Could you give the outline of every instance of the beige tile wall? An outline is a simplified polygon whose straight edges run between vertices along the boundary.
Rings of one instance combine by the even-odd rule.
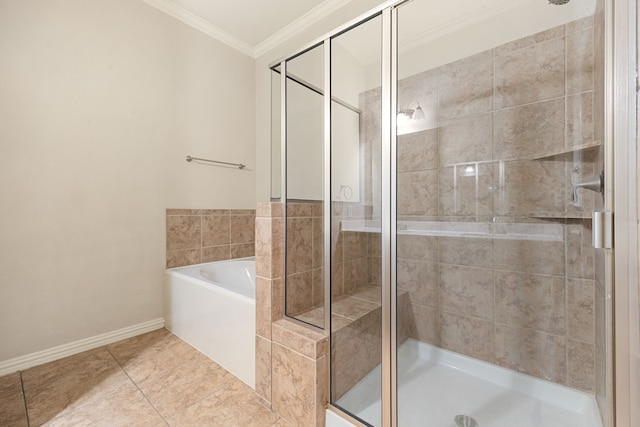
[[[600,94],[594,91],[594,18],[588,18],[537,34],[399,81],[399,104],[406,105],[413,101],[437,110],[437,121],[428,129],[398,137],[398,216],[405,220],[555,223],[562,225],[563,239],[557,242],[414,236],[398,236],[398,288],[411,296],[409,333],[415,338],[506,367],[591,392],[596,390],[596,321],[602,290],[596,285],[590,221],[585,219],[598,199],[581,191],[578,205],[570,203],[571,182],[595,173],[596,159],[591,152],[576,159],[572,156],[547,158],[551,154],[600,140],[593,122],[595,100]],[[361,97],[362,104],[364,133],[371,137],[379,134],[377,89]],[[375,255],[369,246],[369,276]],[[375,176],[369,188],[376,189]]]
[[[410,300],[399,310],[403,332],[417,339],[539,377],[587,391],[603,393],[604,293],[597,276],[597,259],[591,247],[591,223],[584,218],[599,199],[582,191],[577,205],[570,203],[571,181],[596,173],[597,156],[585,152],[580,159],[547,156],[563,150],[601,140],[600,123],[593,123],[593,117],[600,117],[601,86],[594,87],[594,31],[601,31],[591,17],[522,39],[400,81],[399,90],[400,104],[414,101],[437,109],[438,120],[431,129],[398,137],[398,214],[401,220],[493,221],[561,224],[563,231],[562,242],[409,236],[398,236],[398,288]],[[379,127],[380,89],[362,94],[362,162],[364,173],[362,204],[351,204],[350,215],[346,215],[348,204],[332,204],[332,297],[339,299],[364,287],[380,285],[380,235],[339,231],[341,219],[371,219],[379,215]],[[287,246],[294,251],[287,261],[290,314],[321,306],[322,274],[321,266],[322,204],[291,206],[287,228]],[[355,377],[345,354],[376,351],[366,344],[377,341],[365,338],[374,330],[358,323],[368,324],[366,316],[341,326],[345,331],[343,343],[337,342],[331,352],[334,365],[334,394],[346,391]],[[266,348],[270,338],[259,336],[260,346]],[[363,345],[352,348],[359,337],[364,338]],[[274,368],[264,361],[263,372]],[[359,334],[346,333],[356,328]],[[370,360],[362,354],[358,360]],[[470,162],[474,172],[467,171]]]
[[[342,220],[355,220],[372,219],[371,207],[356,203],[332,202],[332,209],[332,285],[332,297],[336,299],[344,295],[352,294],[361,288],[373,285],[379,285],[379,272],[373,264],[380,256],[380,234],[344,231],[340,229]]]
[[[292,425],[301,426],[324,426],[324,409],[327,403],[328,359],[327,336],[317,331],[284,319],[284,307],[285,301],[283,280],[284,262],[283,253],[284,243],[283,206],[279,203],[260,203],[256,214],[256,392],[261,403],[277,412]]]
[[[324,306],[323,233],[323,203],[316,201],[309,202],[289,202],[287,206],[287,246],[286,261],[287,271],[286,312],[288,316],[296,317],[313,309]],[[361,219],[370,218],[371,209],[355,203],[333,202],[332,208],[332,296],[336,298],[354,293],[357,289],[379,283],[380,235],[371,233],[345,232],[340,229],[341,219]],[[317,327],[323,327],[323,322],[313,322]]]
[[[287,202],[287,244],[286,265],[287,277],[286,310],[287,315],[294,316],[323,305],[324,297],[323,290],[323,261],[324,257],[323,250],[323,204],[319,201],[312,201],[304,202]]]
[[[273,336],[272,379],[273,384],[272,399],[272,409],[295,426],[323,427],[325,418],[325,407],[328,400],[327,383],[329,377],[328,366],[328,353],[327,338],[322,334],[286,320],[281,320],[273,324]]]
[[[166,209],[166,244],[167,248],[166,267],[170,268],[207,262],[254,256],[255,252],[255,210],[219,210],[197,209]]]
[[[272,350],[273,346],[272,335],[272,323],[283,318],[284,310],[283,256],[284,241],[283,226],[283,213],[282,204],[276,203],[262,203],[257,206],[256,217],[256,376],[256,393],[266,406],[271,407],[272,399]]]

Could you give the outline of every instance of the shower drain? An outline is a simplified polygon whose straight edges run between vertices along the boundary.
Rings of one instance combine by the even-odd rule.
[[[455,422],[458,427],[479,427],[479,425],[477,421],[473,418],[467,415],[457,415],[453,418]]]

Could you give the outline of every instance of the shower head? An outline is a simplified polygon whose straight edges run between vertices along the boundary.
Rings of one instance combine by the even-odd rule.
[[[567,4],[570,0],[549,0],[549,4],[556,5],[563,5]]]

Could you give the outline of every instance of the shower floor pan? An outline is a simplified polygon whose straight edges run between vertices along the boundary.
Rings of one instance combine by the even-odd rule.
[[[464,356],[410,339],[398,348],[398,403],[398,426],[459,427],[455,420],[457,416],[472,417],[479,427],[602,427],[595,396]],[[377,427],[381,425],[380,379],[381,373],[379,365],[335,403]]]

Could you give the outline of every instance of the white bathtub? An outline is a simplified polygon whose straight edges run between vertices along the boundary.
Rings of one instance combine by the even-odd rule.
[[[255,389],[255,259],[251,257],[196,265],[166,270],[164,285],[164,314],[166,327],[177,336],[203,353],[251,387]]]

